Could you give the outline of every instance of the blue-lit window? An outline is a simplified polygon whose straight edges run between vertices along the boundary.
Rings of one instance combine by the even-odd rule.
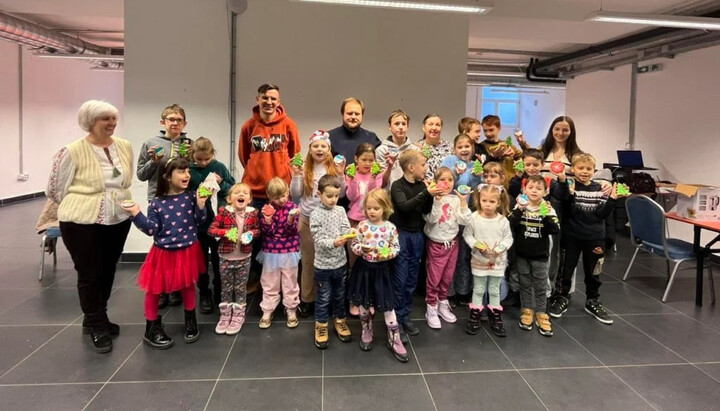
[[[482,86],[482,101],[480,117],[481,118],[487,115],[496,115],[500,117],[503,128],[513,128],[520,127],[520,101],[519,94],[516,89],[493,86]]]

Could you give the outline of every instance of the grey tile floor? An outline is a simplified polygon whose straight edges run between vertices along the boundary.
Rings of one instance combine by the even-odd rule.
[[[250,301],[249,322],[237,337],[217,336],[212,331],[217,317],[201,315],[202,340],[190,346],[179,341],[170,351],[154,351],[140,342],[144,327],[142,308],[143,296],[133,283],[139,264],[120,264],[110,307],[110,317],[123,327],[111,353],[103,356],[89,350],[80,328],[81,314],[74,285],[75,275],[68,253],[61,244],[56,270],[48,262],[44,281],[38,283],[39,239],[33,228],[43,201],[36,201],[0,208],[0,350],[0,410],[137,410],[141,409],[196,410],[459,410],[463,409],[534,410],[601,410],[605,409],[716,410],[720,401],[720,310],[710,304],[706,282],[706,305],[695,308],[693,270],[682,271],[666,305],[659,301],[665,282],[664,261],[644,254],[638,261],[627,284],[620,281],[632,251],[626,239],[621,239],[619,250],[606,258],[601,295],[616,323],[611,326],[601,325],[583,312],[583,287],[581,283],[566,316],[554,322],[555,336],[549,339],[516,327],[519,316],[516,310],[506,312],[508,338],[496,338],[485,328],[476,337],[464,334],[461,322],[433,332],[423,323],[423,301],[418,298],[413,316],[421,326],[421,334],[410,341],[410,363],[399,364],[379,340],[372,352],[362,352],[355,341],[345,345],[335,338],[324,352],[313,347],[313,322],[304,320],[296,330],[286,329],[282,314],[268,331],[257,329],[260,313],[257,296]],[[165,314],[171,336],[182,336],[181,311],[172,307]],[[360,323],[351,321],[352,330],[357,337]],[[458,308],[459,317],[466,318],[468,313]]]

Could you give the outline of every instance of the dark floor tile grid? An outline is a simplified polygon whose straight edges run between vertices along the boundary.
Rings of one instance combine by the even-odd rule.
[[[705,281],[705,306],[694,307],[694,272],[685,269],[679,273],[667,304],[659,302],[666,282],[665,261],[649,254],[639,254],[627,283],[621,281],[633,251],[627,238],[618,236],[619,251],[608,253],[602,277],[601,297],[617,321],[610,327],[594,322],[584,311],[582,273],[568,313],[556,322],[555,337],[548,338],[517,328],[518,313],[512,308],[505,315],[508,338],[496,338],[486,328],[475,337],[463,333],[468,308],[457,307],[458,324],[443,324],[442,330],[430,330],[424,322],[424,298],[416,297],[412,317],[422,331],[408,347],[411,361],[405,365],[394,360],[385,345],[386,332],[381,315],[375,321],[375,348],[367,353],[358,348],[360,329],[358,319],[349,320],[355,339],[343,344],[332,334],[330,347],[322,353],[312,345],[313,319],[305,319],[297,329],[286,329],[283,308],[279,307],[270,330],[258,329],[260,294],[250,297],[245,328],[237,337],[217,336],[212,332],[218,315],[200,315],[202,338],[196,345],[182,343],[182,307],[163,309],[168,332],[177,339],[177,346],[166,352],[152,350],[140,343],[145,324],[142,313],[143,294],[135,286],[138,263],[119,264],[109,315],[123,327],[112,354],[103,357],[89,351],[81,334],[73,268],[65,247],[60,242],[56,269],[47,257],[44,281],[36,280],[39,263],[39,238],[32,229],[43,202],[39,201],[0,209],[2,273],[0,277],[0,346],[6,347],[0,361],[0,395],[12,409],[141,409],[423,409],[450,410],[466,408],[501,409],[679,409],[707,409],[717,403],[720,363],[716,348],[720,342],[720,316],[709,302],[709,281]],[[608,398],[598,396],[598,392],[613,392]]]

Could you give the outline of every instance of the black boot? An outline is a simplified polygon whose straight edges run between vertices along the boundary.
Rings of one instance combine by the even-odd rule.
[[[197,323],[195,310],[189,311],[185,310],[185,332],[184,339],[185,343],[192,343],[196,341],[200,338],[200,334]]]
[[[519,307],[520,305],[520,298],[519,293],[520,292],[516,291],[509,290],[505,299],[501,301],[501,305],[504,307]]]
[[[499,337],[504,337],[507,335],[503,322],[501,315],[501,310],[488,308],[489,325],[494,334]]]
[[[302,318],[306,318],[312,315],[314,311],[314,302],[309,303],[301,301],[297,308],[297,315]]]
[[[199,309],[202,314],[211,314],[214,308],[212,294],[208,288],[207,290],[201,290],[199,294]]]
[[[168,294],[164,293],[161,293],[158,306],[159,309],[162,309],[168,306],[169,304],[169,299]]]
[[[181,304],[182,302],[182,297],[180,291],[175,291],[169,294],[169,305],[172,306],[177,306]]]
[[[119,335],[120,331],[120,328],[118,324],[110,322],[107,323],[108,331],[111,337],[115,337]],[[82,328],[82,333],[85,334],[89,334],[91,330],[91,327],[83,325]]]
[[[469,318],[465,328],[465,332],[471,335],[474,335],[478,333],[480,329],[480,321],[481,309],[472,309],[471,307]]]
[[[160,315],[155,321],[146,320],[146,331],[143,339],[146,344],[158,349],[168,349],[174,345],[174,341],[165,333]]]
[[[99,353],[107,353],[111,351],[113,346],[111,338],[107,327],[90,327],[89,331],[90,339],[92,344],[92,348]]]

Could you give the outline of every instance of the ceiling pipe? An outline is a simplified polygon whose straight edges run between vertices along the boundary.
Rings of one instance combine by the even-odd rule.
[[[563,79],[560,79],[558,73],[544,74],[537,73],[535,68],[536,58],[531,58],[530,62],[525,72],[527,81],[532,82],[540,82],[561,84],[565,84],[567,82]]]
[[[694,30],[667,28],[655,28],[620,38],[595,45],[573,52],[556,57],[552,57],[542,61],[536,61],[533,65],[533,70],[528,69],[528,72],[533,71],[537,73],[538,69],[544,72],[551,72],[561,66],[567,65],[577,61],[581,61],[593,56],[607,54],[647,43],[647,41],[656,38],[667,38],[669,34],[687,32]],[[720,10],[716,10],[702,15],[699,17],[720,17]]]
[[[500,49],[478,48],[469,48],[467,53],[488,54],[517,55],[525,56],[542,57],[553,57],[562,56],[564,53],[550,52],[536,51],[514,50]]]
[[[14,42],[35,47],[41,46],[66,53],[75,54],[104,54],[106,50],[102,47],[88,43],[80,39],[71,37],[45,28],[36,24],[25,21],[0,11],[0,37],[8,39]]]

